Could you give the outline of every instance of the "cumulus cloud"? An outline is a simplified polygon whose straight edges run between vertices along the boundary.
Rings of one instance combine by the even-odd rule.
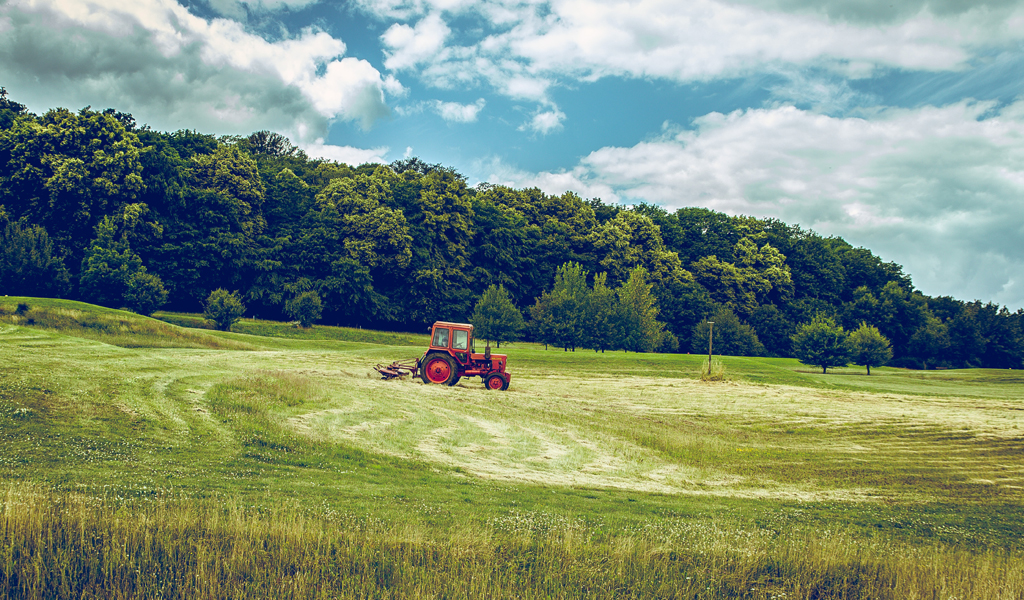
[[[477,11],[490,22],[493,31],[472,44],[443,49],[442,45],[451,32],[435,11],[414,26],[395,24],[385,35],[384,42],[392,48],[388,68],[407,68],[420,62],[433,63],[423,74],[447,86],[454,74],[469,71],[493,83],[520,77],[554,76],[592,80],[603,76],[657,77],[680,82],[741,75],[757,67],[776,64],[823,65],[848,75],[867,75],[875,66],[920,70],[949,70],[964,67],[975,48],[1018,42],[1023,38],[1024,8],[1012,3],[997,11],[983,5],[956,11],[948,10],[937,16],[930,3],[886,23],[865,23],[832,19],[825,13],[799,10],[786,12],[779,7],[708,0],[555,0],[543,3],[524,3],[495,0],[470,4],[454,3],[452,9]],[[366,2],[363,7],[383,15],[416,15],[418,10],[438,10],[438,3],[404,3]]]
[[[880,2],[858,18],[852,0],[830,0],[823,9],[808,0],[689,0],[553,0],[536,2],[516,0],[362,0],[363,9],[380,17],[410,21],[393,24],[382,37],[388,70],[412,70],[426,84],[446,89],[486,85],[511,99],[537,102],[537,111],[523,130],[546,132],[557,130],[565,115],[551,109],[550,89],[610,77],[661,79],[682,83],[745,76],[765,70],[782,74],[783,82],[770,86],[773,98],[831,114],[865,102],[844,79],[868,77],[890,69],[939,72],[961,71],[993,49],[1014,47],[1024,40],[1024,9],[1019,2],[993,0],[971,5],[958,0],[912,1],[913,9],[886,13]],[[471,13],[487,24],[483,28],[453,31],[448,23]]]
[[[647,201],[670,207],[703,206],[732,214],[771,216],[870,248],[884,258],[902,263],[923,291],[971,299],[973,294],[1015,307],[1024,307],[1024,259],[1019,250],[1024,230],[1024,122],[1024,100],[1000,109],[993,104],[966,101],[946,106],[917,109],[881,109],[869,118],[833,117],[789,107],[708,114],[696,120],[694,128],[628,147],[606,147],[589,154],[572,170],[556,173],[525,174],[507,170],[505,177],[510,183],[536,185],[553,194],[569,189],[598,195],[609,201]]]
[[[562,194],[568,190],[586,198],[597,198],[617,200],[618,196],[611,186],[591,177],[585,166],[578,166],[573,169],[556,172],[545,172],[535,173],[522,170],[505,162],[498,157],[491,157],[485,160],[477,161],[473,166],[473,172],[482,174],[481,181],[518,188],[538,188],[550,194]]]
[[[244,20],[248,17],[247,13],[254,15],[261,15],[286,10],[294,10],[301,9],[317,2],[319,0],[207,0],[208,6],[219,15]]]
[[[566,117],[565,113],[556,108],[552,108],[548,110],[538,110],[529,121],[523,124],[519,130],[530,131],[544,135],[562,128],[562,122]]]
[[[475,122],[479,113],[484,107],[486,103],[484,99],[480,98],[474,104],[462,104],[455,102],[443,102],[436,99],[432,104],[434,111],[442,117],[446,122],[453,123],[464,123]]]
[[[927,10],[939,16],[952,16],[966,13],[979,8],[996,15],[1005,15],[1012,12],[1018,5],[1017,0],[903,0],[896,2],[889,0],[738,0],[743,3],[767,9],[786,12],[801,12],[825,15],[830,19],[868,24],[888,23],[906,18]]]
[[[385,47],[385,67],[392,70],[398,70],[413,67],[422,62],[430,61],[443,47],[445,40],[451,32],[439,15],[435,13],[419,21],[414,27],[404,24],[394,24],[381,36],[381,40]]]
[[[317,139],[312,142],[303,145],[302,149],[312,158],[322,158],[347,164],[352,166],[356,166],[367,163],[380,163],[384,164],[388,162],[385,157],[389,151],[389,147],[382,147],[371,149],[363,149],[350,146],[342,146],[326,144],[323,139]]]
[[[111,0],[14,0],[0,6],[0,18],[11,25],[0,29],[0,76],[13,94],[34,108],[47,108],[57,103],[74,107],[102,103],[131,112],[142,122],[164,129],[187,127],[222,133],[240,133],[270,128],[308,139],[323,135],[330,122],[337,120],[353,121],[365,127],[388,114],[380,73],[364,60],[344,56],[346,44],[326,33],[307,29],[298,36],[273,43],[246,32],[240,24],[228,19],[203,20],[172,0],[143,0],[127,3]]]

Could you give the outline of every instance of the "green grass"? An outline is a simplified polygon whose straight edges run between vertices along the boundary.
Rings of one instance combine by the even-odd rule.
[[[285,323],[252,318],[248,319],[243,318],[232,325],[231,332],[255,336],[277,338],[286,338],[304,341],[334,341],[359,342],[388,345],[426,345],[429,340],[428,333],[419,334],[387,332],[352,328],[315,325],[309,328],[303,328],[294,323]],[[197,313],[177,313],[157,311],[153,317],[183,327],[205,329],[213,329],[212,324]]]
[[[305,331],[282,323],[247,321],[226,332],[190,329],[127,313],[63,301],[5,297],[0,304],[0,478],[9,488],[0,508],[0,598],[99,597],[585,597],[911,598],[1024,597],[1021,503],[1024,498],[1024,380],[1017,371],[937,371],[837,369],[825,375],[792,360],[724,357],[726,382],[699,382],[703,356],[570,352],[517,343],[502,348],[514,377],[508,393],[487,392],[477,378],[444,389],[412,380],[380,382],[371,365],[421,355],[427,336],[318,326]],[[162,319],[188,324],[183,315],[159,314]],[[185,548],[201,549],[201,559],[186,559]],[[81,547],[82,539],[96,540],[92,554]]]
[[[0,325],[28,326],[34,329],[55,332],[126,348],[187,348],[252,349],[243,344],[227,341],[200,332],[171,325],[159,320],[138,315],[129,312],[110,309],[75,301],[12,297],[5,296],[0,301]],[[41,340],[37,343],[48,343]]]

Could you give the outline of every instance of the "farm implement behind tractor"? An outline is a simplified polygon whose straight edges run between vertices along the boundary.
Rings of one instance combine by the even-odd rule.
[[[507,355],[491,354],[490,345],[486,346],[483,353],[475,353],[473,346],[473,326],[469,324],[437,322],[432,327],[430,346],[419,359],[395,361],[388,365],[378,364],[374,368],[386,381],[408,375],[421,377],[424,383],[453,386],[463,377],[480,376],[488,390],[507,390],[512,376],[506,369]]]

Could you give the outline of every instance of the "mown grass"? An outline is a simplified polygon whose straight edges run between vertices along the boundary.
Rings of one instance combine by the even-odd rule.
[[[1022,598],[1024,391],[1015,372],[942,371],[932,375],[885,368],[869,378],[852,369],[822,375],[791,360],[725,358],[727,382],[699,382],[701,356],[547,351],[530,343],[503,347],[515,376],[509,393],[487,392],[476,379],[445,389],[412,381],[379,382],[369,365],[422,353],[420,344],[392,345],[388,336],[347,339],[342,331],[309,338],[182,330],[238,347],[119,346],[96,341],[79,324],[45,327],[0,323],[0,481],[8,482],[0,534],[0,597],[481,597]],[[81,309],[83,318],[143,318],[60,301],[34,301],[47,310]]]

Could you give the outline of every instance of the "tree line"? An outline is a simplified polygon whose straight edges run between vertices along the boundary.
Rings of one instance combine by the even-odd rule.
[[[11,294],[73,298],[148,314],[159,308],[201,312],[215,289],[233,292],[251,315],[277,319],[315,305],[321,323],[413,330],[439,319],[468,321],[486,290],[500,288],[524,318],[523,336],[567,348],[702,351],[707,345],[707,321],[714,321],[715,348],[723,354],[794,356],[794,335],[818,316],[854,332],[863,323],[877,329],[892,344],[892,364],[917,368],[985,366],[1010,369],[1024,366],[1024,313],[989,303],[923,295],[900,266],[846,242],[773,219],[727,215],[699,207],[670,211],[652,205],[616,206],[568,192],[560,195],[487,184],[472,186],[455,169],[415,159],[354,167],[305,155],[285,138],[270,132],[218,137],[194,131],[158,132],[115,110],[53,109],[37,116],[0,90],[0,291]]]

